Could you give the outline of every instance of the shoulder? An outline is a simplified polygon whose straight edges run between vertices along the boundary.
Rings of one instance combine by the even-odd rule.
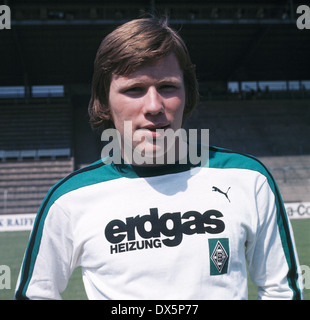
[[[274,194],[279,194],[278,188],[274,179],[270,171],[260,160],[255,157],[251,155],[244,154],[227,149],[211,146],[209,148],[209,168],[230,169],[249,170],[256,173],[261,176],[265,177],[270,187]]]
[[[259,172],[267,177],[271,175],[269,171],[265,165],[259,160],[253,156],[237,152],[227,149],[211,146],[209,148],[209,168],[236,169],[240,169],[251,170]]]
[[[106,164],[100,160],[90,165],[75,171],[70,174],[61,180],[57,183],[51,188],[46,196],[42,205],[46,204],[47,206],[52,204],[59,198],[64,195],[75,190],[85,187],[93,185],[99,183],[116,179],[120,177],[110,164]]]
[[[86,167],[73,172],[66,177],[61,180],[52,187],[47,194],[41,205],[39,209],[36,217],[36,221],[33,230],[33,234],[35,234],[43,228],[44,222],[51,208],[59,198],[71,192],[81,188],[93,185],[97,183],[108,181],[119,178],[120,177],[115,170],[114,171],[110,164],[106,164],[100,160]],[[42,230],[39,233],[39,237],[41,237]]]

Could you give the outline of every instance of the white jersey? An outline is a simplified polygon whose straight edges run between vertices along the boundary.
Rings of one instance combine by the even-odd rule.
[[[247,299],[247,263],[251,279],[258,287],[258,299],[302,299],[302,284],[292,232],[278,189],[272,176],[260,162],[252,157],[217,148],[210,147],[209,165],[189,170],[191,166],[182,164],[166,165],[158,167],[136,167],[126,164],[104,164],[102,160],[73,173],[54,186],[47,195],[39,210],[22,266],[17,286],[16,299],[60,299],[74,269],[81,265],[84,284],[88,299]]]

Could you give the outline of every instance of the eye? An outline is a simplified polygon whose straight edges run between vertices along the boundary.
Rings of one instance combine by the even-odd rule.
[[[178,88],[175,85],[171,84],[166,84],[159,87],[160,92],[161,91],[167,93],[175,91]]]
[[[141,87],[134,87],[129,89],[126,91],[133,92],[140,92],[144,89]]]
[[[144,92],[144,88],[143,87],[135,86],[136,87],[132,87],[128,89],[124,90],[124,93],[128,95],[139,95],[143,93]]]

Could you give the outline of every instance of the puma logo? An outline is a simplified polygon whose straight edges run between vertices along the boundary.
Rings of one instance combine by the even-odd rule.
[[[228,200],[230,203],[230,200],[228,196],[228,191],[230,190],[230,186],[227,190],[226,193],[222,191],[218,188],[214,186],[212,187],[212,191],[221,193],[221,194],[225,195],[225,196]]]

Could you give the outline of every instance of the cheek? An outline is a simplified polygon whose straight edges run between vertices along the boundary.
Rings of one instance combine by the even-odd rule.
[[[179,122],[182,121],[183,117],[183,114],[185,106],[185,96],[182,100],[182,97],[178,98],[174,97],[176,98],[174,98],[167,102],[166,107],[167,115],[168,113],[169,117],[173,118],[175,122]]]
[[[123,100],[125,99],[121,99],[116,96],[115,97],[109,100],[109,104],[113,121],[115,125],[116,126],[126,120],[128,116],[127,114],[130,109],[130,106],[127,105],[126,101]]]
[[[140,114],[139,111],[139,101],[135,100],[134,101],[126,98],[122,98],[118,99],[110,99],[110,105],[111,113],[114,125],[117,130],[123,135],[132,135],[132,130],[126,130],[129,126],[129,122],[133,130],[134,130],[137,120]],[[125,122],[128,122],[126,127]]]

